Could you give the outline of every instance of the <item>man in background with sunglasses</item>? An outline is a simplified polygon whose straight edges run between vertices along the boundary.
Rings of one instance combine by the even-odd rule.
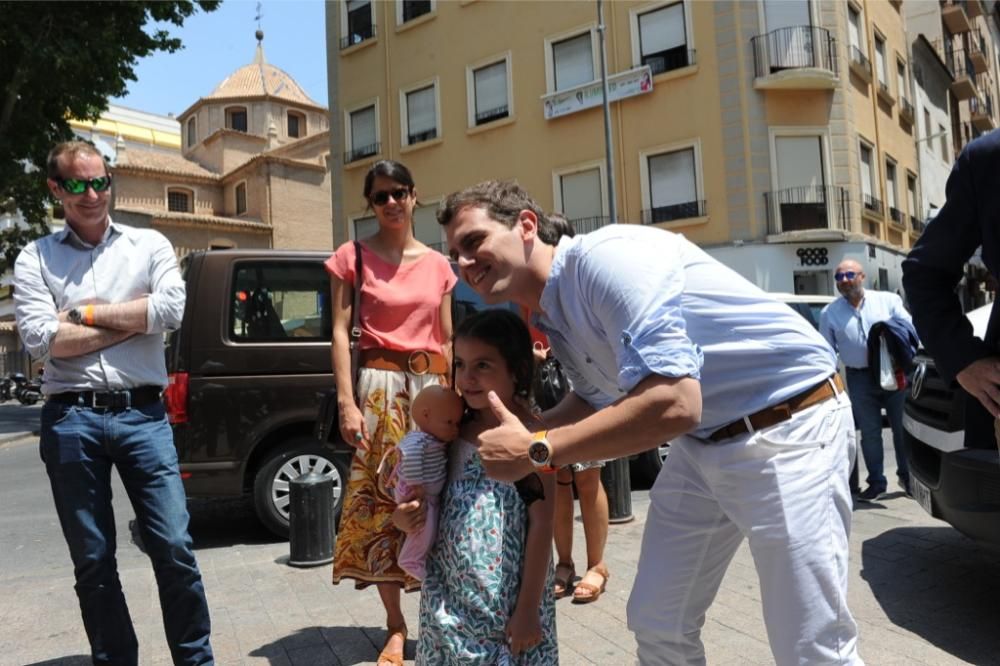
[[[167,640],[175,664],[212,664],[208,605],[188,530],[189,519],[172,436],[160,395],[167,382],[162,333],[179,328],[185,305],[185,288],[171,243],[159,232],[114,224],[109,215],[111,177],[101,154],[89,143],[74,141],[58,144],[48,157],[48,186],[65,210],[66,228],[26,245],[15,262],[14,300],[19,333],[32,358],[44,360],[46,402],[42,409],[40,453],[50,480],[55,506],[74,566],[75,586],[94,664],[138,664],[138,644],[117,572],[115,523],[112,506],[111,469],[115,466],[134,508],[142,539],[155,571]]]
[[[903,439],[903,414],[905,390],[885,391],[868,367],[868,334],[873,324],[896,318],[911,321],[900,297],[893,293],[864,289],[865,274],[857,260],[845,259],[837,267],[834,275],[841,297],[824,308],[820,318],[820,331],[838,354],[846,367],[847,390],[851,400],[855,423],[861,432],[861,449],[867,471],[867,489],[856,494],[857,500],[873,502],[887,491],[887,480],[884,474],[884,458],[881,411],[884,407],[891,428],[897,466],[897,477],[901,488],[909,495],[909,475]]]

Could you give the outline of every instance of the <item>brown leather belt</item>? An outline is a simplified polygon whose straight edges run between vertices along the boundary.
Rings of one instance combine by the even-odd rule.
[[[361,351],[360,362],[362,367],[404,372],[420,375],[429,374],[447,375],[450,371],[447,360],[443,355],[423,350],[409,351],[402,351],[383,349],[367,349]]]
[[[713,442],[718,442],[750,432],[748,425],[755,431],[767,428],[787,420],[794,414],[845,391],[840,374],[833,374],[832,381],[826,380],[779,404],[765,408],[740,420],[734,421],[710,434],[707,439]]]

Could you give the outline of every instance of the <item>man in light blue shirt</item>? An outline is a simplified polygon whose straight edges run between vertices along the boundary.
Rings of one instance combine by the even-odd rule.
[[[573,383],[573,391],[558,405],[541,416],[547,430],[531,433],[492,396],[502,426],[482,433],[479,452],[490,475],[508,481],[578,461],[615,458],[644,451],[672,439],[671,451],[653,489],[637,574],[628,605],[628,626],[635,632],[641,664],[705,663],[700,629],[733,554],[746,536],[757,566],[769,639],[776,664],[859,664],[856,626],[846,605],[848,538],[851,510],[846,463],[856,450],[849,402],[837,376],[835,354],[805,320],[677,234],[635,225],[616,225],[562,241],[541,209],[517,184],[489,181],[448,196],[439,213],[452,257],[458,262],[462,278],[488,302],[512,300],[531,310]]]
[[[213,664],[208,604],[188,529],[189,517],[172,434],[160,393],[167,382],[162,333],[179,327],[185,307],[185,287],[170,242],[158,231],[113,224],[109,215],[112,177],[100,153],[89,143],[73,141],[54,146],[48,158],[48,187],[65,209],[66,229],[31,242],[19,254],[14,267],[14,302],[19,334],[31,355],[45,361],[45,402],[41,414],[40,454],[49,476],[55,507],[74,567],[75,588],[95,664],[137,665],[138,643],[117,572],[111,472],[115,467],[135,510],[141,537],[155,572],[167,641],[174,664]]]
[[[903,390],[885,391],[869,369],[868,356],[868,334],[874,324],[896,318],[911,322],[910,316],[897,294],[864,289],[865,272],[857,261],[845,259],[837,266],[834,276],[842,297],[826,306],[821,314],[819,331],[839,354],[846,368],[847,387],[851,400],[855,422],[861,431],[861,448],[867,471],[867,488],[856,496],[866,502],[874,501],[887,491],[887,482],[884,472],[884,459],[881,412],[884,407],[891,427],[896,458],[898,481],[904,491],[909,494],[909,476],[903,438],[903,413],[905,394]]]

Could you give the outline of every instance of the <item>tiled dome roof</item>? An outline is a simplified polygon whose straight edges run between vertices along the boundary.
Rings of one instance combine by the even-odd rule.
[[[315,107],[320,106],[311,99],[289,74],[265,61],[262,45],[258,44],[254,62],[238,69],[220,83],[204,100],[258,96],[265,95]]]

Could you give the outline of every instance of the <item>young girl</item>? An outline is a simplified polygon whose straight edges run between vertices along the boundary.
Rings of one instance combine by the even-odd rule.
[[[428,557],[420,602],[420,627],[416,661],[417,665],[526,664],[541,666],[558,663],[554,599],[550,592],[552,584],[551,546],[555,492],[554,474],[532,473],[516,485],[487,478],[476,450],[479,434],[499,424],[488,403],[487,394],[493,390],[509,409],[527,422],[533,419],[529,410],[533,363],[532,343],[526,325],[511,311],[491,309],[472,315],[462,322],[454,336],[455,382],[468,407],[465,421],[450,451],[448,483],[443,495],[437,540]]]

